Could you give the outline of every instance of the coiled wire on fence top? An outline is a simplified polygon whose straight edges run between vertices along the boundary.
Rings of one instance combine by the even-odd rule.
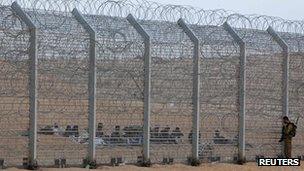
[[[235,13],[221,9],[215,10],[207,10],[195,8],[196,7],[177,5],[166,5],[144,0],[16,0],[22,7],[40,11],[42,10],[47,13],[67,12],[71,12],[75,7],[85,14],[102,15],[124,17],[131,13],[133,15],[138,19],[147,20],[159,20],[175,22],[180,18],[183,18],[188,24],[209,25],[220,25],[227,21],[234,27],[245,28],[260,29],[264,30],[271,26],[278,31],[286,32],[303,33],[303,28],[304,22],[302,21],[288,20],[277,17],[262,15],[244,15]],[[0,5],[9,5],[15,0],[1,0]]]

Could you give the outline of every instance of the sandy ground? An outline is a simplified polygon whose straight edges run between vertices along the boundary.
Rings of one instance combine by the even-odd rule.
[[[202,164],[201,166],[197,167],[193,167],[181,164],[167,165],[153,165],[152,167],[148,168],[140,167],[129,165],[115,167],[105,166],[100,167],[95,171],[100,171],[98,170],[105,171],[168,171],[166,170],[175,171],[304,171],[304,164],[301,165],[303,166],[295,167],[274,167],[276,166],[268,167],[259,167],[254,163],[248,163],[244,165],[229,164],[219,163],[210,164],[212,163],[208,164]],[[47,171],[84,171],[89,169],[75,168],[67,168],[63,169],[53,168],[41,168],[38,170]],[[3,170],[6,171],[21,171],[25,169],[10,168],[8,169]]]

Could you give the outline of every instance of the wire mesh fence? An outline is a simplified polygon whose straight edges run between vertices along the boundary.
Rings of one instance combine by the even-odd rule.
[[[1,139],[0,137],[1,144],[1,155],[6,158],[8,164],[13,165],[18,164],[23,161],[18,161],[18,159],[28,156],[28,138],[27,132],[29,128],[29,114],[28,110],[29,106],[28,81],[28,55],[27,50],[29,47],[29,34],[25,24],[18,18],[17,18],[9,8],[1,8],[1,19],[2,27],[7,29],[1,30],[1,97]]]
[[[200,110],[201,114],[201,125],[200,129],[201,135],[200,139],[201,143],[201,156],[204,161],[217,160],[221,157],[221,160],[231,162],[238,153],[237,149],[238,131],[239,124],[238,119],[239,114],[238,103],[238,82],[240,50],[237,44],[223,27],[211,27],[201,26],[199,27],[193,26],[193,30],[199,37],[201,44],[201,79],[201,87],[200,100],[201,106]]]
[[[84,158],[95,159],[97,164],[104,164],[119,160],[129,164],[148,159],[153,163],[172,162],[186,162],[191,157],[196,157],[205,162],[235,162],[243,155],[251,162],[258,156],[275,157],[282,155],[282,144],[278,142],[281,131],[281,117],[287,114],[298,126],[297,134],[293,142],[293,156],[304,158],[303,97],[304,88],[303,21],[290,21],[268,16],[246,16],[222,10],[207,11],[190,7],[163,5],[146,1],[16,1],[22,7],[19,11],[11,7],[12,1],[2,0],[0,8],[0,68],[1,72],[0,95],[0,158],[9,166],[18,166],[28,160],[36,160],[40,165],[47,166],[56,164],[56,159],[65,159],[67,165],[81,165]],[[195,61],[195,41],[176,21],[182,17],[193,34],[198,40],[198,70]],[[24,18],[28,18],[34,25],[38,33],[34,36],[38,46],[33,46],[31,29]],[[224,22],[232,25],[235,33],[244,44],[244,50],[232,33],[223,26]],[[31,61],[33,49],[36,53],[36,78],[32,74]],[[84,15],[80,18],[71,13],[74,8]],[[125,17],[130,13],[137,19],[132,22]],[[272,27],[276,32],[277,38],[269,31],[268,27]],[[37,105],[37,111],[30,111],[31,105]],[[196,81],[200,82],[198,87],[199,93],[195,91]],[[31,97],[31,87],[38,94]],[[200,104],[197,116],[195,103]],[[245,81],[242,90],[242,76]],[[92,32],[97,39],[92,40]],[[36,137],[36,141],[31,141],[31,137]],[[242,75],[242,66],[246,72]],[[286,43],[287,49],[281,46]],[[90,33],[88,27],[92,28]]]

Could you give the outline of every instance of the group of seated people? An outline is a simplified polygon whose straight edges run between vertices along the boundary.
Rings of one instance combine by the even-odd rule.
[[[73,136],[78,137],[79,135],[79,130],[78,125],[67,125],[65,129],[66,130],[63,130],[59,127],[57,123],[54,123],[54,125],[48,125],[40,129],[38,133],[46,135],[52,135],[57,134],[62,135],[66,137]]]
[[[181,139],[184,135],[181,131],[179,127],[176,127],[172,132],[170,127],[164,127],[161,131],[159,126],[152,128],[150,132],[151,137],[151,143],[155,143],[168,144],[175,143],[175,144],[179,143]]]
[[[105,143],[108,144],[114,144],[119,145],[119,144],[123,145],[127,144],[132,145],[138,145],[142,143],[142,139],[143,135],[142,132],[142,128],[141,126],[133,125],[124,127],[123,129],[118,125],[115,126],[114,131],[112,131],[110,135],[106,135],[104,132],[102,123],[98,123],[97,129],[96,132],[96,137],[101,138],[102,138]]]
[[[142,144],[143,138],[143,127],[139,125],[133,125],[127,126],[122,129],[121,130],[121,126],[117,125],[115,126],[113,131],[109,135],[105,135],[104,131],[104,127],[102,123],[98,123],[96,133],[96,138],[101,138],[108,144],[138,144],[136,145]],[[150,128],[150,142],[157,144],[176,144],[180,143],[181,139],[184,135],[179,127],[175,127],[172,131],[171,128],[167,126],[162,128],[158,126],[154,126],[156,127]],[[75,137],[79,137],[79,129],[78,125],[67,125],[65,130],[60,130],[59,126],[55,123],[53,126],[48,125],[41,129],[38,133],[48,135],[52,135],[57,132],[58,134],[66,137],[74,136]],[[215,130],[213,140],[214,144],[232,144],[236,142],[237,137],[233,139],[228,139],[221,135],[219,130]],[[192,129],[188,136],[189,143],[192,144]],[[199,133],[199,140],[201,140],[201,133]]]
[[[104,139],[108,139],[113,143],[123,143],[126,141],[132,141],[140,143],[142,143],[143,135],[143,130],[142,126],[138,125],[133,125],[124,127],[123,129],[118,125],[116,125],[113,132],[109,135],[105,135],[103,129],[103,125],[102,123],[98,123],[96,134],[96,137],[100,137]],[[151,142],[152,143],[178,143],[178,141],[183,135],[183,134],[178,126],[173,130],[171,132],[170,127],[165,127],[161,130],[160,131],[160,127],[153,127],[155,128],[150,128]]]
[[[69,136],[73,136],[78,137],[79,136],[79,132],[78,125],[67,125],[66,130],[65,128],[64,136],[69,137]]]

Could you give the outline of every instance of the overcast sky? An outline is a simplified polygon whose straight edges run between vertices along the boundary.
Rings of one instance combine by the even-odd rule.
[[[205,9],[221,9],[232,10],[232,11],[244,14],[260,14],[265,15],[276,16],[287,19],[300,20],[304,20],[304,0],[151,0],[157,2],[164,4],[185,5],[189,5],[200,8]]]

